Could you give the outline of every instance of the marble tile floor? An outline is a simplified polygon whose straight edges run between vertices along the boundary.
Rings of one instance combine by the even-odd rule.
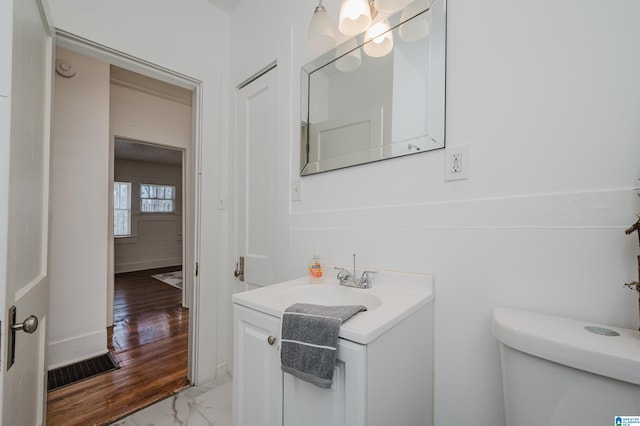
[[[174,425],[185,426],[232,426],[232,381],[228,375],[222,379],[199,386],[192,387],[135,413],[110,425],[113,426],[170,426]]]

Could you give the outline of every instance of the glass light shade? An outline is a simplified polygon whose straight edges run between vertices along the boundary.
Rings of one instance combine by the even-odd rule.
[[[336,50],[336,58],[338,58],[335,63],[336,68],[340,71],[345,72],[350,72],[359,68],[362,61],[361,52],[357,45],[355,38],[351,38],[344,43],[338,46]]]
[[[372,22],[370,6],[367,0],[342,0],[340,9],[339,26],[339,30],[346,35],[356,35],[361,33],[367,29]]]
[[[427,0],[415,0],[402,12],[401,21],[405,21],[413,16],[415,16],[414,18],[402,24],[399,30],[399,35],[402,40],[410,42],[419,40],[429,35],[431,28],[431,12],[429,10],[417,16],[415,15],[428,8]]]
[[[364,52],[371,57],[382,57],[389,53],[393,48],[393,35],[391,30],[390,32],[390,26],[389,21],[385,20],[376,23],[369,28],[365,36]]]
[[[401,10],[405,8],[412,0],[374,0],[374,5],[375,9],[382,13],[388,14],[396,12]]]
[[[334,47],[335,45],[335,35],[331,21],[325,8],[321,5],[316,7],[316,8],[311,20],[308,31],[307,41],[307,45],[310,51],[315,54],[320,54]]]

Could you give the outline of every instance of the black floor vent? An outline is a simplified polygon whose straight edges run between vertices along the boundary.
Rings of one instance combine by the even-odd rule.
[[[48,392],[60,388],[106,372],[120,368],[119,363],[110,351],[106,354],[52,370],[48,371]]]

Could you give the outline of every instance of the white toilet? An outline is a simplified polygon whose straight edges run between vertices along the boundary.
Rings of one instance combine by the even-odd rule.
[[[640,416],[640,331],[601,326],[585,322],[510,309],[499,308],[493,312],[492,331],[499,343],[506,419],[507,426],[596,425],[616,425],[615,418],[619,416]],[[587,325],[604,335],[585,330]]]

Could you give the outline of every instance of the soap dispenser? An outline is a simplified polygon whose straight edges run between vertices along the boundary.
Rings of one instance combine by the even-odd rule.
[[[316,249],[313,256],[308,265],[308,275],[310,283],[321,283],[323,279],[323,275],[324,275],[322,266],[320,262],[320,258],[318,254],[318,249]]]

